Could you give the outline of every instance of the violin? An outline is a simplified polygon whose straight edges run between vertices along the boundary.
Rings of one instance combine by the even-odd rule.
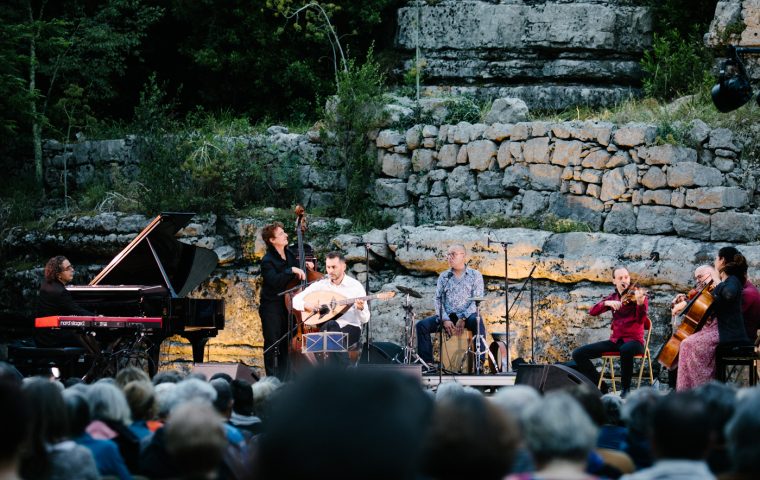
[[[646,295],[647,291],[641,287],[634,284],[625,289],[621,296],[621,304],[626,305],[632,304],[636,302],[636,294],[640,291]]]

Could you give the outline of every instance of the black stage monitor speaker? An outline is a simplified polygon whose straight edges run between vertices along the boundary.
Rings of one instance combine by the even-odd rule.
[[[192,370],[192,373],[202,373],[208,380],[215,374],[220,373],[224,373],[230,376],[233,380],[237,379],[247,381],[252,384],[258,381],[258,378],[251,367],[240,363],[197,363]]]
[[[362,353],[359,362],[361,364],[384,364],[397,363],[403,360],[403,350],[401,346],[391,342],[373,342],[370,344],[369,357],[367,353],[367,344],[363,344]]]
[[[550,364],[520,364],[517,369],[517,375],[515,380],[515,384],[528,385],[532,386],[541,392],[573,387],[577,385],[584,384],[597,391],[596,385],[585,376],[572,368],[559,364],[548,365]]]

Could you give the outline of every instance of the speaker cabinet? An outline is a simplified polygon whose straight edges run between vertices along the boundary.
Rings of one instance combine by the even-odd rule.
[[[254,372],[252,368],[241,363],[197,363],[192,370],[192,373],[198,373],[202,374],[208,379],[218,373],[223,373],[229,375],[233,380],[237,379],[247,381],[252,384],[258,381],[258,377]]]
[[[371,342],[369,350],[369,356],[367,352],[368,348],[366,342],[363,346],[362,353],[358,363],[362,364],[385,364],[398,363],[403,360],[403,350],[401,346],[391,342]]]
[[[542,392],[573,387],[577,385],[584,384],[597,391],[599,391],[594,383],[581,373],[569,367],[559,364],[541,364],[537,365],[531,364],[522,364],[517,367],[517,375],[514,384],[529,385]]]

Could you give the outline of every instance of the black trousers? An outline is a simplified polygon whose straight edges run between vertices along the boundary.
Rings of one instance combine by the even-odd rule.
[[[288,332],[288,312],[284,304],[284,300],[279,303],[261,303],[259,310],[262,326],[262,331],[264,338],[264,349],[265,351]],[[283,381],[287,373],[288,363],[289,346],[286,338],[264,355],[265,372],[267,376],[276,376]]]
[[[596,384],[599,382],[599,373],[594,366],[590,359],[600,358],[604,352],[620,352],[621,372],[621,382],[623,390],[627,391],[630,389],[633,366],[633,359],[635,354],[644,354],[644,345],[636,341],[631,341],[625,342],[621,339],[616,342],[608,341],[603,341],[590,344],[580,347],[573,351],[572,355],[573,359],[576,363],[576,368]]]

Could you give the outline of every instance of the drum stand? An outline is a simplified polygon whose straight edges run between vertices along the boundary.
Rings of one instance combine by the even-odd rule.
[[[418,355],[414,346],[415,340],[416,338],[414,334],[415,328],[415,316],[413,310],[413,306],[410,302],[410,294],[406,292],[406,300],[403,308],[405,312],[404,319],[405,324],[404,333],[404,337],[403,358],[399,361],[398,354],[393,358],[396,363],[410,364],[414,364],[418,363],[422,365],[425,370],[429,370],[430,366]]]
[[[474,346],[474,352],[471,344],[468,348],[468,351],[475,356],[474,362],[476,375],[483,373],[483,358],[486,354],[487,351],[490,355],[488,348],[482,349],[485,343],[485,331],[481,332],[481,323],[482,321],[479,309],[480,303],[486,299],[482,298],[483,299],[473,299],[476,307],[476,333],[473,337]]]

